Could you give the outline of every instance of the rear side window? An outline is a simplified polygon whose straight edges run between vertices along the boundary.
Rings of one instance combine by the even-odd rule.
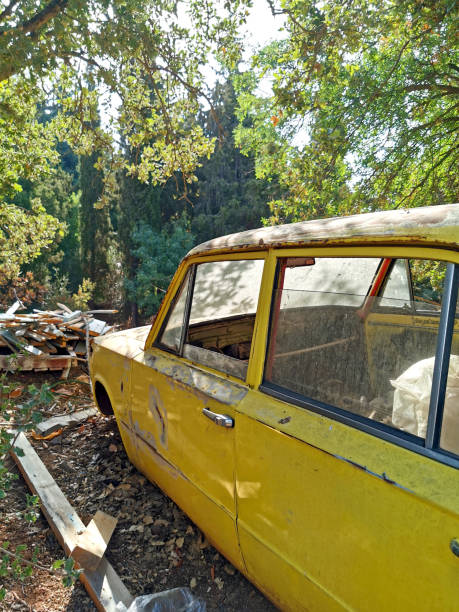
[[[317,258],[308,260],[279,259],[276,290],[273,301],[264,383],[290,392],[295,397],[312,400],[312,405],[325,405],[390,427],[423,439],[426,435],[432,376],[436,351],[442,295],[442,283],[438,281],[438,267],[433,266],[430,283],[428,266],[424,265],[423,294],[414,296],[411,270],[421,267],[416,261],[398,260],[394,261],[371,258]],[[458,450],[459,446],[459,425],[453,422],[459,410],[459,395],[445,404],[444,427],[452,436],[445,444]],[[452,398],[459,380],[456,376],[456,359],[451,357],[449,389]],[[459,330],[456,325],[453,342],[453,353],[459,342]]]

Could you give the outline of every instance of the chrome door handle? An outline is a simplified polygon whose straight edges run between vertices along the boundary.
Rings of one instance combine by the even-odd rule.
[[[206,408],[204,408],[202,412],[204,416],[205,416],[215,423],[215,424],[226,428],[230,428],[234,427],[234,419],[227,415],[215,413],[211,411]]]

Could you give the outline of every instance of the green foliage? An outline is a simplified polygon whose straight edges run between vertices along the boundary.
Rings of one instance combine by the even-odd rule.
[[[87,278],[83,278],[82,282],[78,289],[77,293],[73,294],[71,306],[75,309],[81,310],[83,311],[88,309],[89,303],[92,299],[96,284]]]
[[[58,159],[58,154],[55,147],[57,141],[51,125],[40,123],[38,105],[42,100],[44,94],[38,90],[34,83],[20,78],[14,78],[7,81],[0,81],[0,203],[23,189],[19,183],[20,179],[34,181],[47,175],[50,168],[56,164]]]
[[[239,56],[238,30],[246,14],[246,0],[206,2],[204,6],[200,0],[125,0],[121,3],[108,0],[58,0],[43,4],[22,0],[5,2],[0,15],[0,202],[9,202],[28,180],[36,185],[57,167],[61,154],[65,168],[74,176],[74,156],[78,155],[100,171],[103,188],[94,189],[98,207],[110,204],[117,190],[116,177],[124,173],[153,185],[165,183],[171,176],[179,177],[184,188],[193,181],[193,172],[200,159],[210,154],[214,145],[196,121],[199,97],[208,97],[204,70],[210,54],[217,54],[231,66]],[[33,260],[53,239],[57,225],[48,215],[21,215],[17,241],[4,228],[19,222],[18,213],[7,207],[0,211],[0,264],[8,264],[7,277],[17,276],[19,266]],[[83,273],[96,281],[95,300],[103,303],[105,294],[100,276],[107,263],[106,228],[97,229],[108,220],[97,219],[90,242],[101,246],[98,253],[83,251]],[[76,258],[77,219],[72,208],[64,215],[69,226],[66,243],[52,254],[61,274],[68,274],[73,291],[81,280]],[[82,207],[94,206],[82,192]],[[132,155],[127,157],[119,144],[120,139]],[[24,242],[28,247],[23,255],[16,247]],[[93,223],[89,212],[79,219]],[[104,118],[103,126],[98,120],[101,105]],[[45,106],[52,93],[52,109]],[[34,269],[41,281],[42,270]],[[85,241],[89,232],[82,226]]]
[[[58,308],[58,303],[63,303],[73,310],[87,310],[89,307],[89,302],[92,301],[95,284],[89,278],[83,278],[76,292],[72,294],[69,284],[69,280],[67,275],[61,275],[55,269],[53,281],[49,286],[46,295],[46,303],[48,308]]]
[[[428,299],[440,305],[441,302],[446,271],[446,266],[445,262],[424,260],[410,260],[410,267],[414,290],[414,295],[415,299]]]
[[[459,65],[456,41],[457,21],[456,0],[438,0],[394,2],[354,0],[344,3],[331,0],[282,0],[279,4],[272,2],[273,11],[286,17],[287,40],[270,45],[254,57],[252,71],[237,78],[240,123],[236,140],[246,150],[257,154],[257,176],[278,178],[289,194],[273,205],[273,222],[372,209],[424,205],[455,201],[459,188],[456,170],[459,147],[457,139],[457,104]],[[260,78],[271,79],[273,96],[262,98],[256,96]]]
[[[122,288],[124,316],[130,317],[133,325],[137,324],[138,315],[136,302],[134,298],[135,292],[126,293],[126,288],[134,283],[139,262],[134,252],[138,244],[133,241],[133,229],[144,223],[157,232],[160,228],[164,218],[166,222],[177,210],[178,202],[171,197],[167,197],[170,192],[170,186],[166,186],[165,190],[158,186],[142,183],[138,179],[123,172],[119,178],[119,194],[114,223],[116,234],[116,242],[120,252],[120,260],[122,264],[123,276],[125,280]],[[163,214],[162,206],[165,200],[172,207]],[[135,157],[135,152],[127,150],[125,154],[129,157]]]
[[[78,578],[82,570],[75,570],[75,563],[73,559],[69,557],[70,558],[55,561],[52,565],[52,570],[57,570],[61,569],[64,573],[63,580],[63,584],[68,587],[72,585]]]
[[[67,142],[78,155],[89,155],[98,150],[98,163],[107,181],[108,188],[101,193],[101,203],[108,201],[115,170],[124,168],[144,181],[163,182],[176,172],[189,181],[198,160],[212,150],[212,145],[192,118],[196,112],[198,96],[206,94],[203,71],[210,53],[220,54],[228,64],[234,64],[239,55],[238,30],[246,14],[246,2],[242,0],[210,2],[157,0],[125,0],[121,3],[102,0],[57,0],[44,5],[18,0],[10,3],[0,15],[0,81],[15,89],[25,101],[16,103],[11,93],[2,105],[11,120],[20,119],[28,111],[26,133],[37,130],[36,138],[31,138],[28,153],[20,151],[10,176],[0,168],[0,181],[18,182],[16,177],[22,177],[21,160],[45,152],[37,170],[46,170],[53,137]],[[50,88],[56,93],[59,106],[59,113],[45,124],[38,124],[32,110]],[[96,123],[99,91],[116,94],[121,101],[120,112],[109,114],[104,128]],[[123,158],[116,141],[119,135],[139,154],[134,163]],[[47,138],[40,152],[38,145],[41,130],[45,131]],[[83,82],[80,76],[90,66],[89,82]],[[21,141],[21,132],[16,130],[10,142]],[[112,103],[107,100],[106,111]]]
[[[15,196],[13,203],[25,209],[30,210],[33,202],[38,199],[46,212],[61,222],[62,232],[58,233],[47,249],[28,263],[22,266],[22,270],[32,271],[35,279],[45,285],[53,282],[55,273],[68,276],[71,290],[76,290],[81,279],[79,220],[79,193],[74,192],[74,176],[59,167],[54,169],[40,181],[34,183],[27,181],[22,182],[23,190]]]
[[[44,384],[39,388],[34,385],[30,385],[26,388],[8,382],[8,373],[3,371],[0,375],[0,420],[8,424],[8,428],[4,427],[0,428],[0,497],[4,497],[10,488],[12,480],[18,478],[16,474],[9,472],[5,465],[6,456],[11,449],[19,455],[21,451],[14,446],[17,436],[21,432],[31,431],[41,420],[41,409],[54,400],[50,385]],[[12,354],[10,360],[12,368],[17,358]],[[13,429],[15,433],[9,433]]]
[[[180,261],[193,245],[195,241],[193,235],[188,231],[185,219],[173,220],[168,226],[159,231],[152,228],[143,222],[139,223],[132,236],[133,241],[136,246],[133,253],[139,262],[134,280],[125,280],[128,296],[137,303],[143,315],[147,318],[157,311],[165,292]]]
[[[12,204],[0,203],[0,284],[19,276],[21,266],[38,257],[42,251],[48,249],[58,235],[63,235],[65,226],[55,218],[46,213],[39,200],[32,201],[32,210],[26,210]]]

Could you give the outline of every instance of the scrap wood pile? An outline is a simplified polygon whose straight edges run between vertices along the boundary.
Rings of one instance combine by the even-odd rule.
[[[34,309],[32,313],[20,314],[16,312],[22,305],[18,299],[5,313],[0,313],[0,369],[45,370],[67,370],[79,360],[86,360],[90,342],[93,337],[105,334],[114,328],[99,319],[94,318],[94,314],[111,314],[118,311],[112,310],[100,310],[83,312],[78,310],[73,311],[63,304],[58,304],[59,310],[45,311]]]

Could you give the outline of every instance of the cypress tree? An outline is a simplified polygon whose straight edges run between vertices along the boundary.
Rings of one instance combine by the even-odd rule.
[[[202,167],[197,170],[196,174],[198,181],[194,197],[194,215],[191,228],[199,243],[213,237],[260,226],[262,217],[268,217],[270,213],[267,203],[274,195],[278,187],[274,182],[270,183],[256,178],[254,156],[244,156],[235,145],[233,134],[238,122],[235,111],[237,101],[231,80],[227,80],[224,84],[218,82],[214,90],[213,103],[218,119],[218,124],[210,110],[202,114],[200,122],[208,136],[218,138],[214,154],[208,159],[202,160]]]
[[[110,270],[109,249],[111,242],[111,223],[108,207],[95,208],[95,204],[102,193],[103,185],[101,173],[94,166],[97,160],[97,153],[93,153],[91,156],[80,156],[80,223],[81,245],[81,256],[83,276],[95,283],[93,299],[96,304],[101,305],[106,304]]]

